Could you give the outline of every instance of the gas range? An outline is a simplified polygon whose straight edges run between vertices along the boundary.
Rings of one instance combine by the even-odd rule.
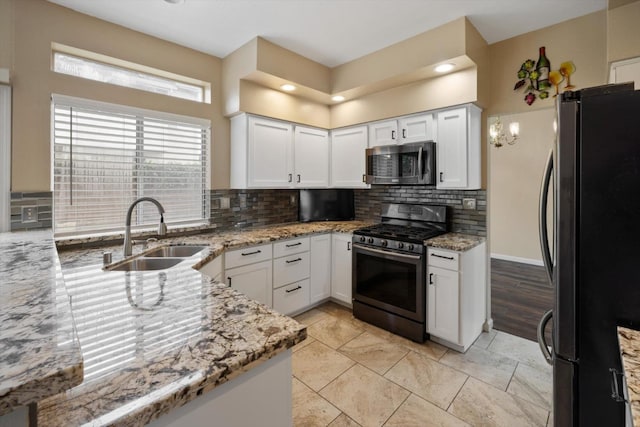
[[[383,211],[381,223],[354,231],[353,243],[382,248],[420,254],[424,252],[424,240],[446,233],[446,206],[385,204],[381,207]]]

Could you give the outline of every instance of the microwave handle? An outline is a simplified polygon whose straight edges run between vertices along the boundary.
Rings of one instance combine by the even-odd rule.
[[[423,146],[419,147],[418,156],[418,177],[421,179],[423,175],[423,147],[421,147]]]

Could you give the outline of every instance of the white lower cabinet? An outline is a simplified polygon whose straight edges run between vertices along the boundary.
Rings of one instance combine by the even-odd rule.
[[[243,293],[250,298],[262,303],[270,307],[272,306],[272,261],[269,260],[225,270],[226,283],[233,288]]]
[[[348,233],[332,233],[332,258],[331,291],[331,297],[352,306],[352,252],[351,248],[352,234]]]
[[[309,292],[310,288],[309,283],[309,279],[304,279],[304,280],[287,285],[281,287],[273,290],[273,308],[278,311],[284,314],[289,314],[299,311],[309,305]]]
[[[482,327],[485,318],[486,278],[486,244],[483,243],[465,252],[458,252],[432,248],[428,248],[427,307],[427,331],[431,336],[432,340],[462,352],[466,351],[482,331]]]
[[[331,294],[331,234],[324,234],[311,237],[310,248],[310,294],[309,303],[313,304],[329,298]]]
[[[301,310],[309,305],[309,291],[310,283],[309,279],[310,271],[310,254],[309,250],[310,242],[310,237],[299,238],[275,243],[274,257],[273,264],[274,268],[273,275],[273,308],[278,311],[284,314],[291,314]]]

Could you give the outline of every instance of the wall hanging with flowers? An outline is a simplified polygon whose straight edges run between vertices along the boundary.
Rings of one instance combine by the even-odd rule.
[[[551,70],[551,64],[546,55],[545,46],[539,48],[539,57],[537,62],[531,59],[524,61],[517,73],[518,80],[514,87],[514,91],[524,88],[525,95],[524,100],[528,105],[532,105],[534,101],[538,98],[542,100],[549,98],[549,92],[552,87],[556,90],[552,97],[556,97],[559,93],[559,86],[566,78],[566,83],[562,91],[575,89],[569,79],[576,69],[572,61],[568,61],[562,62],[558,70]]]

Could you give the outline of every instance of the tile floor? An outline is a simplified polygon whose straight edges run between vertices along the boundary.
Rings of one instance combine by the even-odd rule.
[[[510,426],[549,426],[552,395],[552,371],[541,355],[537,343],[501,332],[483,333],[470,349],[463,354],[429,341],[418,344],[358,320],[345,308],[333,303],[326,303],[295,318],[308,326],[308,338],[293,348],[293,413],[295,426],[363,426]]]

